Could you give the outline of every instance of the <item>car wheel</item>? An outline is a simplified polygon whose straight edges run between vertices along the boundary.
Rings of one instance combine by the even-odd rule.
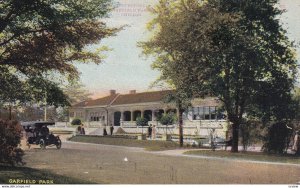
[[[62,144],[60,139],[58,137],[56,143],[56,148],[59,149],[60,149]]]
[[[46,147],[46,145],[44,139],[40,139],[39,144],[41,149],[45,149]]]

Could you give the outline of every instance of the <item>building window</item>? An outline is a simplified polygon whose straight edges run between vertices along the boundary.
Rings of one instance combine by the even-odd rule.
[[[216,119],[216,111],[217,111],[216,107],[210,107],[210,119],[213,119],[211,120]]]
[[[193,120],[216,120],[217,118],[217,107],[215,106],[202,106],[200,107],[192,107],[188,112],[193,114]],[[218,113],[218,117],[220,117],[219,115]]]
[[[70,112],[70,115],[68,116],[73,117],[75,116],[75,113],[74,112]]]
[[[203,107],[204,111],[204,119],[206,120],[210,120],[210,107]]]
[[[201,115],[200,115],[199,111],[199,107],[193,107],[192,110],[193,116],[193,120],[199,120]]]
[[[94,121],[94,113],[92,111],[90,114],[90,121]]]
[[[105,116],[101,116],[99,112],[91,112],[90,115],[90,121],[104,121],[105,120]]]

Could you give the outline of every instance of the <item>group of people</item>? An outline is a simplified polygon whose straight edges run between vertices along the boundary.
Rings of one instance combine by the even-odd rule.
[[[157,129],[155,125],[150,124],[148,128],[148,137],[151,139],[155,139],[156,137]]]
[[[109,128],[110,130],[110,134],[113,135],[114,128],[115,127],[111,124]],[[106,125],[103,130],[103,134],[104,136],[108,135],[106,128]]]
[[[85,131],[84,124],[82,124],[78,126],[77,129],[77,134],[81,135],[85,135],[86,134]],[[110,134],[113,135],[113,132],[114,128],[112,124],[110,126]],[[107,134],[106,126],[103,131],[103,134],[104,136],[109,134]]]
[[[29,127],[26,131],[26,138],[28,139],[30,137],[47,137],[50,133],[49,128],[47,126],[43,125],[41,128],[35,127],[34,129],[31,127]]]

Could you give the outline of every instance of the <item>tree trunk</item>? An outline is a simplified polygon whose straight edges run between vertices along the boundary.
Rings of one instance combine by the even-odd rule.
[[[180,102],[179,102],[178,106],[178,110],[179,114],[178,114],[179,130],[179,139],[180,147],[184,146],[183,145],[183,121],[182,114],[184,111],[182,108],[182,106]]]
[[[239,134],[239,124],[237,123],[233,123],[232,128],[232,145],[231,152],[238,152],[238,148]]]
[[[184,146],[183,145],[183,122],[181,110],[179,112],[179,118],[178,116],[179,120],[179,139],[180,147]]]
[[[12,120],[12,107],[13,106],[9,105],[9,120]]]

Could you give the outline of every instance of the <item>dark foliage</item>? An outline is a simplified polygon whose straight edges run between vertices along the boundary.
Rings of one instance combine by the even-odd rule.
[[[71,123],[73,125],[81,125],[82,124],[81,120],[76,118],[77,119],[73,119]]]
[[[280,122],[272,125],[268,128],[268,132],[265,138],[265,142],[263,146],[263,151],[267,152],[268,153],[283,154],[287,150],[291,134],[291,130],[287,128],[286,123],[282,122]]]
[[[176,115],[172,113],[167,113],[169,114],[164,114],[159,120],[159,122],[163,125],[171,125],[175,123],[177,119],[176,120]]]
[[[148,124],[148,120],[147,119],[142,117],[138,117],[136,120],[136,125],[139,126],[147,126]]]
[[[21,160],[24,154],[23,150],[19,148],[18,147],[20,143],[22,134],[22,128],[20,124],[16,121],[8,121],[0,120],[0,163],[9,164],[13,166],[13,165],[18,164],[23,164],[25,163]]]

